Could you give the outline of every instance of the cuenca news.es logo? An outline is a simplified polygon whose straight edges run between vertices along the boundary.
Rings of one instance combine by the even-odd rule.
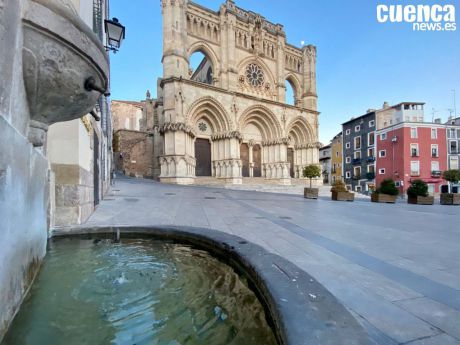
[[[377,5],[377,21],[381,23],[391,22],[392,23],[411,23],[413,31],[456,31],[456,10],[455,6],[450,4],[446,5],[383,5]]]

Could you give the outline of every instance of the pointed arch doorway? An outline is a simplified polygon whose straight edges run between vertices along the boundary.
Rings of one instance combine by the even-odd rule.
[[[212,176],[211,161],[211,144],[209,140],[205,139],[197,138],[195,141],[195,151],[196,165],[195,172],[196,176]]]

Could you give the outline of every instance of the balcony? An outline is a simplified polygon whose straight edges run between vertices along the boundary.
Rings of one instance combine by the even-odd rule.
[[[361,158],[357,158],[353,159],[353,165],[360,165],[361,163]]]
[[[413,151],[412,153],[411,151],[411,157],[419,157],[419,152],[417,152]]]
[[[368,172],[366,175],[367,180],[371,180],[375,179],[375,173],[373,172]]]
[[[371,156],[367,157],[366,161],[370,163],[371,162],[375,162],[376,159],[375,156]]]
[[[442,175],[442,171],[438,171],[436,170],[431,172],[431,177],[436,178],[440,178]]]
[[[360,180],[361,179],[361,175],[355,175],[351,178],[354,180]]]

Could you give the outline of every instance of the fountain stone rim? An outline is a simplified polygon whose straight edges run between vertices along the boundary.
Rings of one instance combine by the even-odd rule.
[[[337,345],[345,344],[352,345],[375,344],[359,323],[345,307],[323,286],[307,273],[289,261],[275,254],[269,252],[260,246],[240,237],[212,229],[182,226],[75,226],[77,227],[55,228],[50,233],[50,239],[79,236],[104,235],[110,238],[115,238],[118,230],[122,237],[137,237],[141,238],[150,237],[174,241],[179,243],[190,244],[198,248],[203,249],[222,260],[248,279],[252,288],[264,307],[276,337],[279,344],[290,345],[322,344]]]

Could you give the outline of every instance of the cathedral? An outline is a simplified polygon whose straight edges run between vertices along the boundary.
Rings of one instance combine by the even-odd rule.
[[[163,32],[163,77],[159,80],[157,100],[150,102],[147,127],[153,128],[155,155],[153,165],[153,175],[163,183],[192,184],[198,176],[214,177],[226,183],[241,184],[244,177],[259,177],[285,185],[291,184],[291,178],[302,178],[302,170],[307,164],[319,164],[318,120],[316,82],[316,46],[308,45],[300,48],[287,43],[286,36],[282,25],[272,23],[259,14],[237,7],[233,0],[227,0],[217,12],[187,0],[162,0]],[[204,57],[195,70],[191,69],[190,58],[195,52],[201,52]],[[294,104],[286,104],[286,82],[293,87]]]

